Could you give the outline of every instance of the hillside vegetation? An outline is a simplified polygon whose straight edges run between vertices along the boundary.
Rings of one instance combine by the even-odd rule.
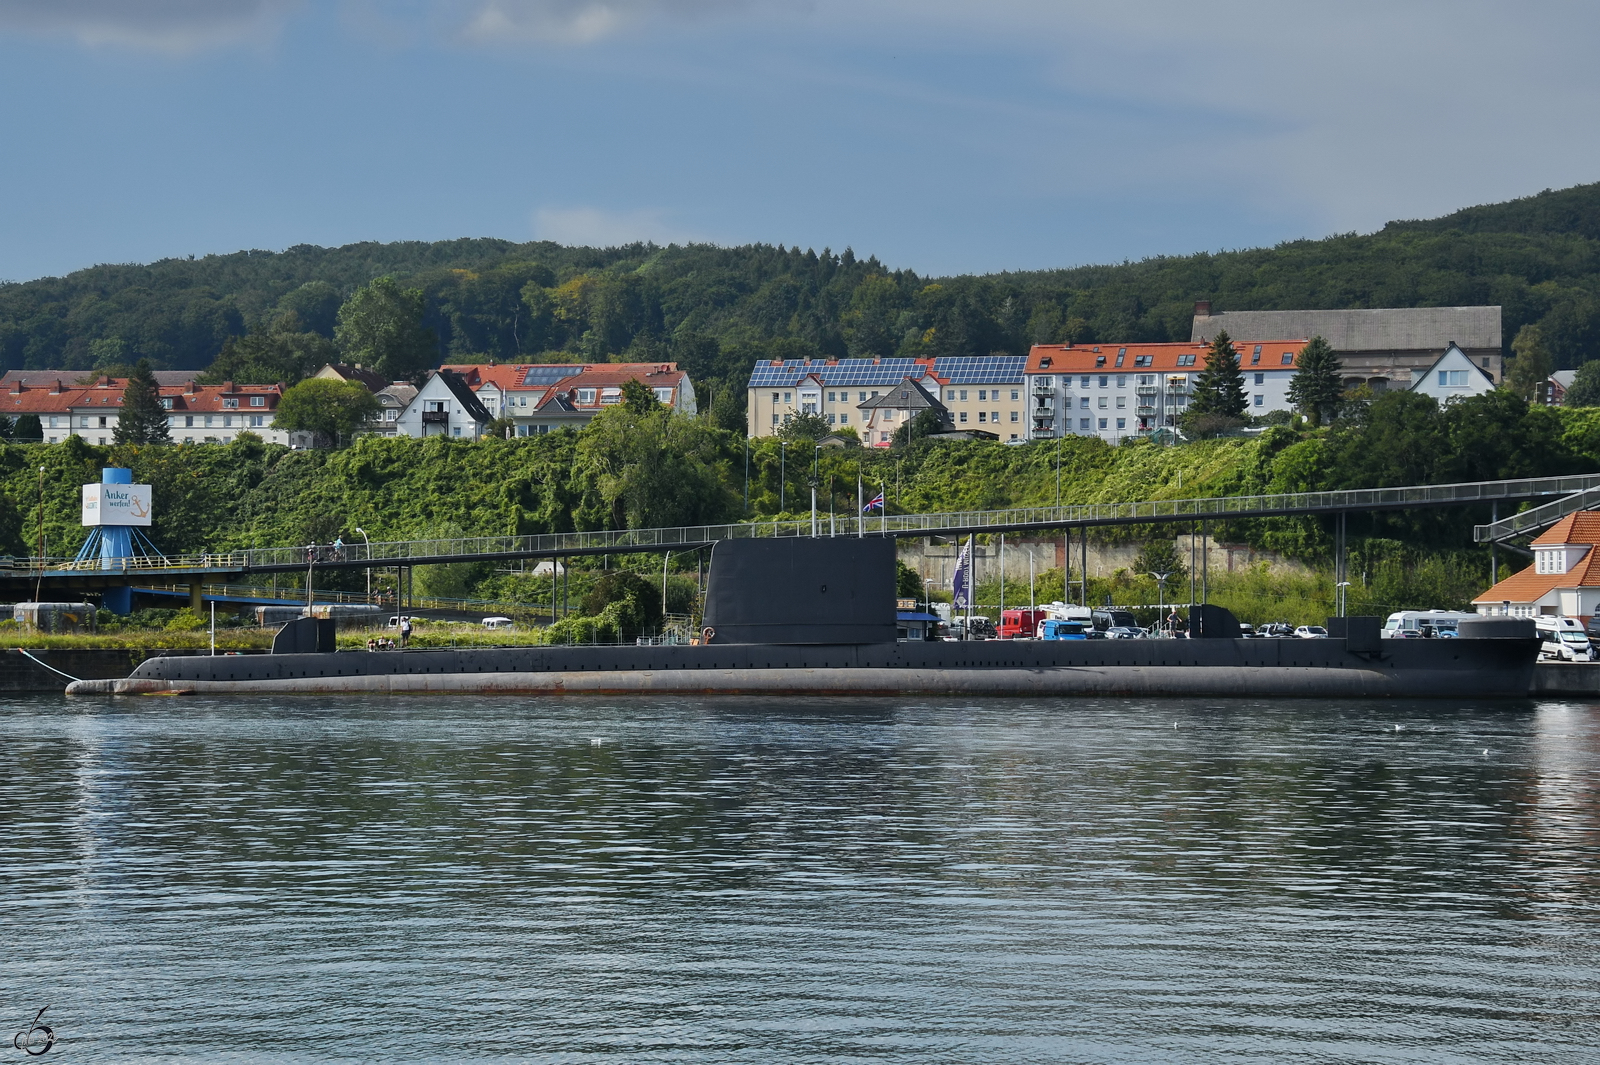
[[[1600,353],[1600,184],[1464,210],[1436,220],[1391,223],[1378,233],[1288,242],[1272,248],[1157,258],[1131,264],[933,279],[853,254],[759,245],[587,248],[481,239],[242,252],[136,265],[101,265],[58,278],[0,285],[0,367],[89,369],[151,358],[158,367],[204,370],[236,338],[293,321],[294,336],[333,338],[339,305],[374,278],[392,276],[421,292],[434,360],[674,359],[717,396],[726,388],[741,405],[748,368],[757,357],[1019,353],[1035,342],[1188,339],[1193,300],[1211,299],[1216,310],[1500,304],[1507,345],[1524,324],[1538,324],[1557,366],[1574,367]],[[299,340],[310,360],[334,353]]]

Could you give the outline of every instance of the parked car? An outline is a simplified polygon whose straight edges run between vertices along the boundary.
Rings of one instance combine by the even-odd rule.
[[[1103,636],[1109,639],[1136,639],[1145,638],[1146,634],[1144,630],[1136,626],[1116,626],[1106,629]]]
[[[1328,638],[1328,632],[1323,626],[1309,625],[1303,625],[1296,628],[1293,635],[1297,638],[1308,639],[1319,639]]]
[[[1273,622],[1258,626],[1256,633],[1257,637],[1266,638],[1286,638],[1294,636],[1294,629],[1285,622]]]
[[[1385,638],[1452,638],[1456,636],[1459,620],[1477,615],[1462,612],[1439,610],[1403,611],[1392,613],[1387,617],[1382,633]]]
[[[481,623],[484,628],[492,630],[507,629],[513,627],[514,623],[513,619],[503,616],[490,616],[482,619]]]
[[[397,615],[388,617],[387,628],[398,628],[402,620],[409,620],[415,625],[420,619],[414,616]]]
[[[1043,609],[1021,608],[1003,610],[997,636],[1001,639],[1033,638],[1037,632],[1038,626],[1046,617],[1046,613]]]
[[[1257,635],[1251,624],[1243,623],[1239,624],[1240,631],[1239,636],[1246,639],[1253,638]]]

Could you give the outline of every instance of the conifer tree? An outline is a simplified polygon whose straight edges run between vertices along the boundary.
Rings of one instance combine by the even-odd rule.
[[[1213,339],[1208,350],[1206,367],[1198,377],[1188,414],[1194,416],[1210,415],[1228,418],[1244,418],[1248,406],[1245,382],[1240,366],[1239,357],[1226,331],[1219,331]]]
[[[171,442],[166,412],[161,403],[157,384],[148,360],[142,358],[128,380],[112,441],[117,444],[163,444]]]
[[[1296,361],[1296,371],[1288,389],[1288,397],[1291,403],[1315,425],[1322,425],[1336,414],[1343,395],[1339,361],[1334,351],[1324,338],[1316,336],[1301,350]]]

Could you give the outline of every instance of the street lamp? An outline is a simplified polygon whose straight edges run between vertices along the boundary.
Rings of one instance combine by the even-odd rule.
[[[363,537],[365,548],[365,561],[370,562],[371,558],[370,549],[370,541],[363,528],[357,527],[354,531]],[[370,606],[372,599],[372,570],[369,564],[366,568],[367,578],[367,601]]]
[[[780,513],[786,513],[786,441],[780,441]]]
[[[1343,581],[1336,584],[1337,592],[1337,604],[1338,616],[1342,618],[1346,616],[1346,590],[1352,583],[1348,581]]]
[[[1166,572],[1148,572],[1147,574],[1158,581],[1158,626],[1165,620],[1164,597],[1164,583],[1172,574],[1170,570]]]

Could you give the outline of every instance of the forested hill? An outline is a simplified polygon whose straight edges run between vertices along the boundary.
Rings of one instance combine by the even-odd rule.
[[[1523,324],[1538,323],[1558,365],[1572,367],[1600,353],[1600,184],[1465,210],[1437,220],[1392,223],[1377,233],[1288,242],[1273,248],[1161,258],[1120,265],[932,279],[855,256],[760,245],[732,248],[637,245],[602,250],[485,239],[242,252],[137,265],[102,265],[57,278],[0,285],[0,367],[87,370],[149,357],[161,368],[204,369],[239,336],[292,327],[301,338],[331,337],[340,303],[372,279],[389,274],[424,294],[422,313],[440,360],[675,359],[702,381],[726,380],[739,389],[753,359],[766,356],[1019,353],[1032,342],[1188,339],[1193,300],[1211,299],[1216,310],[1503,304],[1507,343]],[[283,349],[325,355],[332,348],[289,344]]]

